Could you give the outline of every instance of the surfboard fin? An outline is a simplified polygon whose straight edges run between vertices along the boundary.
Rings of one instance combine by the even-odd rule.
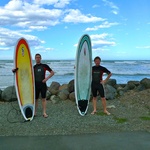
[[[85,112],[87,108],[88,102],[88,100],[79,100],[78,103],[79,108],[81,112]]]
[[[27,109],[26,107],[25,114],[26,118],[30,120],[30,119],[32,116],[32,110],[29,106]]]

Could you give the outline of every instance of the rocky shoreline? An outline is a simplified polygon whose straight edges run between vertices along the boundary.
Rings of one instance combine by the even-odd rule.
[[[107,101],[107,107],[111,114],[109,117],[103,114],[101,101],[99,96],[98,101],[98,113],[94,115],[91,115],[92,109],[92,102],[89,103],[89,107],[87,115],[83,117],[79,115],[76,106],[75,102],[74,89],[74,81],[72,80],[67,84],[61,85],[57,82],[53,82],[48,88],[47,95],[47,112],[49,115],[48,119],[43,118],[41,112],[42,112],[41,103],[39,100],[39,106],[37,116],[32,120],[34,121],[24,123],[24,120],[19,110],[18,104],[16,100],[14,87],[11,86],[5,89],[0,91],[0,114],[1,112],[0,119],[0,136],[21,135],[33,135],[37,136],[42,135],[66,135],[73,134],[96,133],[108,132],[139,131],[146,131],[150,133],[150,79],[145,78],[140,81],[130,81],[126,84],[117,84],[115,79],[110,79],[105,86],[105,89]]]

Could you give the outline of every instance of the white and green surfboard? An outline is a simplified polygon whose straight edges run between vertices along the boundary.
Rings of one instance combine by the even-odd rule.
[[[92,68],[92,53],[91,40],[89,36],[90,35],[84,34],[79,41],[76,54],[76,58],[75,73],[75,93],[77,108],[79,112],[79,114],[83,116],[87,113],[90,96],[91,90],[91,86]]]

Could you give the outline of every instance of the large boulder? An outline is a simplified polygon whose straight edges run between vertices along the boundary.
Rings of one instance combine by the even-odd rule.
[[[2,93],[2,100],[10,102],[11,101],[16,101],[17,100],[16,91],[14,86],[10,86],[5,89],[4,90]]]
[[[117,94],[117,92],[115,88],[110,85],[106,84],[104,87],[105,91],[105,96],[107,100],[111,100],[115,98]]]
[[[50,91],[47,90],[46,95],[46,100],[49,100],[52,94],[51,95]]]
[[[124,87],[124,91],[127,92],[128,90],[132,90],[136,88],[136,85],[131,82],[130,82]]]
[[[0,101],[2,98],[2,90],[0,88]]]
[[[141,80],[140,83],[141,85],[147,89],[149,89],[150,87],[150,79],[146,78],[145,78]]]
[[[68,85],[68,89],[70,93],[74,92],[74,80],[71,80]]]
[[[134,84],[135,86],[139,86],[140,84],[140,82],[138,81],[128,81],[127,85],[128,84]]]
[[[75,92],[73,92],[69,94],[69,99],[74,102],[75,100]]]
[[[68,90],[68,84],[64,84],[59,87],[59,91],[64,90]]]
[[[58,95],[61,100],[65,100],[68,99],[69,94],[68,90],[61,90],[63,91],[59,91]]]
[[[117,82],[116,79],[110,79],[105,83],[111,85],[113,87],[115,87]]]
[[[56,95],[58,93],[60,85],[58,82],[52,82],[49,88],[48,87],[49,92],[53,95]]]

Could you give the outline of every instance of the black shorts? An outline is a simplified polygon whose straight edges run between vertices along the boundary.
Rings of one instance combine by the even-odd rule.
[[[41,93],[41,97],[44,98],[46,98],[47,87],[46,83],[38,82],[36,82],[35,85],[35,98],[38,99],[39,97],[40,92]]]
[[[93,96],[94,97],[98,96],[97,95],[97,92],[99,92],[99,93],[102,99],[103,98],[105,97],[103,85],[100,83],[92,83],[91,88]]]

